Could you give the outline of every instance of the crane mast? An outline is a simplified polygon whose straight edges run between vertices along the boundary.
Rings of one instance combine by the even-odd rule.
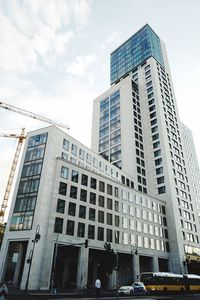
[[[25,136],[25,128],[22,128],[21,134],[20,135],[10,134],[0,134],[0,136],[11,138],[18,138],[18,142],[14,157],[9,175],[8,181],[6,187],[6,189],[4,195],[3,201],[1,205],[0,212],[0,223],[3,224],[4,222],[5,210],[6,210],[10,192],[12,185],[16,169],[18,160],[19,158],[20,152],[22,145],[23,141],[26,137]]]

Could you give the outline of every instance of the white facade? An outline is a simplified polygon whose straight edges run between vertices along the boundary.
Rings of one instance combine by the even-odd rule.
[[[161,46],[164,63],[164,67],[151,57],[144,61],[136,68],[118,80],[104,93],[94,100],[93,115],[92,149],[101,154],[108,153],[113,149],[113,145],[106,143],[106,139],[110,141],[110,132],[106,137],[102,135],[102,130],[105,126],[103,117],[108,113],[102,109],[104,102],[108,100],[111,103],[111,98],[114,92],[118,91],[119,97],[119,108],[116,112],[116,116],[120,121],[118,128],[121,134],[117,147],[121,152],[121,169],[134,178],[135,188],[149,196],[159,198],[166,202],[169,226],[168,225],[169,234],[171,259],[173,267],[171,271],[179,273],[183,272],[185,268],[183,262],[188,252],[188,242],[199,254],[200,248],[199,243],[200,233],[199,220],[195,197],[193,193],[190,178],[191,174],[186,162],[188,154],[185,150],[184,144],[181,133],[181,126],[165,48],[164,44],[161,40]],[[110,109],[109,114],[110,118],[108,122],[111,122],[111,104],[106,109]],[[99,147],[103,139],[105,147]],[[195,178],[199,183],[199,177]]]
[[[158,271],[164,264],[168,269],[169,248],[165,205],[163,201],[140,193],[120,182],[123,175],[127,179],[126,174],[54,126],[29,133],[27,139],[11,208],[0,256],[1,279],[8,279],[9,275],[14,283],[24,289],[27,281],[29,265],[26,263],[31,251],[36,228],[39,224],[41,237],[35,245],[30,274],[28,289],[49,289],[51,284],[52,270],[55,258],[54,248],[57,243],[57,267],[63,275],[57,279],[62,287],[66,288],[72,262],[75,262],[74,284],[78,287],[93,283],[97,275],[98,268],[102,272],[99,264],[103,263],[102,257],[105,253],[104,244],[109,242],[118,255],[119,263],[121,260],[121,268],[118,273],[118,279],[121,284],[132,278],[137,278],[141,271],[150,270]],[[37,192],[35,207],[30,205],[22,206],[23,195],[31,197]],[[104,286],[111,287],[116,284],[115,272],[113,275],[105,279]],[[33,171],[29,166],[37,165],[43,159],[42,166],[39,172]],[[34,184],[25,185],[26,180],[33,180],[40,179],[36,189]],[[11,261],[16,263],[13,274],[9,274],[9,265]],[[33,219],[19,218],[19,214],[24,215],[31,215],[33,211]],[[10,251],[11,242],[19,250]],[[85,243],[86,238],[89,242],[87,248],[78,244]],[[58,263],[62,257],[62,265]],[[138,255],[133,255],[137,249]],[[44,152],[40,151],[43,146]],[[39,153],[43,153],[43,157]]]
[[[199,218],[200,216],[200,171],[199,164],[196,152],[192,133],[190,129],[185,125],[181,122],[181,132],[185,150],[187,155],[187,159],[186,161],[190,176],[189,177],[191,183],[190,185],[192,189],[194,199],[195,199],[196,204],[196,208]]]

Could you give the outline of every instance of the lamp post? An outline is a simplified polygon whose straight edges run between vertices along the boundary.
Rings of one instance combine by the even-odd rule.
[[[34,240],[32,240],[33,246],[29,253],[29,255],[27,261],[26,261],[29,265],[27,277],[25,288],[25,294],[27,294],[29,279],[30,273],[32,262],[33,255],[35,247],[35,244],[40,240],[40,236],[41,238],[39,231],[40,233],[40,225],[37,225],[35,235]]]

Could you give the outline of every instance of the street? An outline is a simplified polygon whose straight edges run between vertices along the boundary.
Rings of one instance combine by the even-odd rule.
[[[193,300],[197,299],[196,300],[200,299],[200,294],[177,294],[173,295],[150,295],[142,296],[122,297],[118,297],[120,298],[114,297],[100,297],[99,300],[143,300],[141,299],[148,300]],[[26,295],[28,296],[22,295],[15,295],[11,295],[6,299],[11,300],[23,300],[21,299],[28,300],[34,300],[45,299],[49,300],[53,299],[66,300],[73,300],[77,299],[88,300],[97,300],[97,298],[88,298],[74,297],[62,295],[52,296],[48,295]]]

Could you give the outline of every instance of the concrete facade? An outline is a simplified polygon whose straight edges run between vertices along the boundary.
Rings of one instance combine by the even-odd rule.
[[[169,256],[168,249],[167,227],[165,203],[161,201],[138,192],[122,183],[121,178],[126,174],[60,130],[54,127],[49,127],[29,133],[25,148],[19,173],[19,179],[15,191],[0,256],[1,274],[1,279],[9,278],[17,285],[24,290],[27,280],[29,264],[26,263],[33,245],[36,227],[40,226],[41,239],[35,244],[29,280],[28,289],[49,289],[51,285],[54,262],[56,256],[56,265],[62,275],[58,280],[61,287],[66,288],[71,266],[74,261],[75,280],[73,284],[77,287],[81,287],[87,284],[93,285],[98,272],[103,272],[101,265],[106,252],[104,246],[105,242],[109,242],[118,255],[121,266],[116,276],[114,271],[112,275],[104,275],[104,287],[112,287],[117,284],[116,279],[121,284],[138,277],[142,269],[154,270],[158,268],[158,259],[165,259],[167,264]],[[40,174],[40,180],[33,220],[30,230],[24,230],[12,222],[16,213],[16,201],[19,197],[19,187],[24,179],[22,175],[27,162],[27,154],[32,148],[28,146],[31,139],[38,140],[43,134],[47,135],[43,164]],[[8,268],[8,260],[13,261],[17,257],[14,273],[10,274]],[[8,250],[10,242],[19,244],[19,250],[13,250],[12,256]],[[58,205],[58,199],[64,201],[64,210],[59,212]],[[66,195],[61,194],[60,183],[65,184],[67,188]],[[68,221],[73,221],[74,226],[73,233],[69,229]],[[152,263],[145,267],[144,257],[148,257]],[[91,155],[92,159],[90,165],[86,160],[87,154]],[[62,225],[56,228],[56,218],[62,221]],[[84,248],[84,244],[86,238],[89,242],[88,248]],[[82,190],[87,191],[87,195],[84,199]],[[83,182],[83,176],[88,180],[87,184]],[[72,190],[72,186],[76,188],[76,196]],[[76,154],[72,154],[74,148],[78,149]],[[80,228],[84,223],[84,233]],[[118,175],[118,180],[111,177]],[[22,253],[23,244],[26,250]],[[76,206],[73,212],[72,204]],[[92,188],[91,182],[96,183]],[[57,246],[57,255],[54,253]],[[36,147],[41,147],[39,143]],[[138,254],[134,254],[136,249]]]
[[[119,109],[115,117],[121,121],[118,129],[121,133],[116,146],[121,153],[120,161],[121,169],[131,176],[135,179],[135,188],[149,196],[159,198],[166,202],[166,206],[168,213],[170,249],[171,257],[171,271],[178,273],[184,272],[184,262],[188,249],[188,244],[190,244],[190,250],[195,253],[200,249],[199,242],[200,232],[198,211],[199,211],[192,186],[190,168],[187,163],[189,153],[184,145],[184,141],[181,130],[181,124],[175,97],[166,50],[164,43],[159,38],[162,56],[162,64],[152,56],[142,61],[140,65],[131,70],[127,73],[121,74],[108,90],[94,100],[93,115],[92,149],[101,155],[112,152],[113,144],[104,142],[110,140],[110,135],[102,136],[102,128],[106,127],[102,116],[106,115],[106,110],[103,110],[103,104],[107,99],[111,102],[111,98],[114,92],[118,91],[119,95]],[[112,65],[112,55],[116,52],[120,53],[121,61],[116,61],[116,69],[120,69],[120,65],[124,63],[123,51],[132,47],[130,41],[134,41],[134,35],[111,54],[111,64],[114,70],[114,62]],[[196,178],[196,186],[199,186],[199,174]],[[111,116],[107,123],[112,121]],[[110,117],[112,107],[110,105]],[[140,39],[145,39],[142,35]],[[149,28],[148,25],[143,28]]]

